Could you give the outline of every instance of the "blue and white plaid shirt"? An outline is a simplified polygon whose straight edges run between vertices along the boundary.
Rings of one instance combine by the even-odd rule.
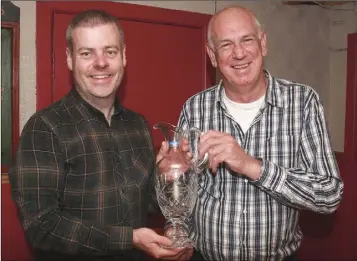
[[[302,238],[302,233],[298,225],[299,209],[305,209],[321,213],[331,213],[338,207],[343,191],[343,185],[333,151],[331,147],[329,135],[324,117],[323,107],[316,92],[308,86],[272,77],[266,70],[265,75],[268,81],[268,86],[264,105],[258,113],[246,133],[242,131],[239,125],[228,112],[222,100],[223,83],[212,87],[190,98],[184,105],[178,125],[184,129],[191,125],[204,131],[213,130],[229,133],[236,138],[237,143],[251,156],[262,159],[262,173],[258,181],[253,181],[244,176],[234,172],[221,163],[216,176],[206,170],[200,183],[198,196],[192,222],[192,235],[196,243],[196,247],[207,260],[280,260],[292,254],[299,248]]]

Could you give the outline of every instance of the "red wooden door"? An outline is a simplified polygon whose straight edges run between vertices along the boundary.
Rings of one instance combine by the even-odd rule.
[[[214,70],[210,65],[205,52],[205,45],[206,29],[210,16],[202,14],[127,4],[108,2],[82,2],[56,2],[38,1],[37,7],[37,108],[41,109],[59,99],[68,92],[71,86],[71,72],[67,69],[65,53],[66,46],[65,33],[67,27],[74,14],[87,9],[101,9],[111,13],[120,19],[124,30],[128,61],[123,82],[118,92],[119,97],[123,105],[144,115],[151,125],[159,121],[166,121],[176,124],[182,105],[187,98],[213,84],[215,75]],[[160,133],[153,131],[155,145],[159,146],[162,137]]]
[[[335,213],[331,215],[319,215],[315,213],[307,212],[303,212],[301,217],[300,224],[304,233],[304,238],[300,254],[300,260],[329,260],[333,261],[338,260],[357,260],[356,246],[357,222],[357,195],[356,191],[357,179],[357,33],[348,35],[347,52],[346,106],[345,129],[345,135],[344,152],[338,154],[337,160],[345,187],[341,204]]]
[[[102,9],[115,15],[121,20],[125,33],[128,62],[124,79],[118,94],[123,105],[144,115],[151,124],[160,121],[167,121],[175,124],[184,101],[193,94],[213,84],[215,75],[214,70],[207,59],[204,46],[206,34],[206,27],[210,16],[201,14],[110,2],[59,2],[41,1],[37,2],[36,19],[37,93],[37,109],[44,108],[60,98],[68,92],[71,87],[71,75],[66,65],[65,49],[65,30],[70,20],[76,13],[89,9]],[[1,222],[10,228],[7,234],[2,233],[3,239],[1,258],[7,260],[31,260],[30,252],[27,246],[10,194],[9,186],[2,196],[10,205],[4,205],[7,223]],[[155,143],[157,147],[162,139],[161,133],[153,132]]]
[[[357,254],[356,250],[357,244],[356,236],[357,232],[357,194],[356,190],[357,182],[357,33],[349,34],[347,38],[347,56],[346,101],[345,132],[345,140],[343,158],[343,166],[341,170],[341,175],[345,185],[343,197],[339,211],[342,218],[339,230],[341,231],[341,237],[336,239],[334,243],[341,254],[339,255],[347,260],[357,260]]]
[[[347,68],[346,91],[346,105],[345,128],[344,157],[348,164],[352,164],[357,165],[357,33],[349,34],[347,40]],[[357,181],[357,169],[354,173]]]

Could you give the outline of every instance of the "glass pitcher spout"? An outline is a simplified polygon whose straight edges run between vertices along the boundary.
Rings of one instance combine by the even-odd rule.
[[[176,129],[176,126],[169,123],[163,122],[158,123],[153,125],[153,129],[160,129],[163,134],[165,138],[165,141],[170,142],[171,139],[170,134],[170,129],[171,131]]]
[[[159,122],[161,123],[154,124],[153,127],[155,129],[160,129],[163,134],[165,138],[165,142],[166,140],[168,142],[170,147],[177,146],[179,146],[181,137],[181,133],[177,126],[173,125],[169,123],[163,122]]]

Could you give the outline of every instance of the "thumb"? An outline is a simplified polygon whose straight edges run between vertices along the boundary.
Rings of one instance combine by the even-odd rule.
[[[165,141],[164,140],[161,144],[161,145],[158,155],[157,153],[156,162],[157,163],[164,158],[164,156],[168,154],[169,147],[167,142]]]
[[[161,144],[160,153],[165,154],[169,153],[168,152],[168,148],[169,149],[168,143],[167,141],[163,141]]]

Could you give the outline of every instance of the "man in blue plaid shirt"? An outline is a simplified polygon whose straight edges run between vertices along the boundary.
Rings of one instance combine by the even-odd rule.
[[[343,185],[331,145],[322,105],[317,93],[309,86],[273,77],[269,72],[263,69],[263,57],[267,55],[267,44],[266,35],[256,17],[250,10],[236,6],[225,9],[214,15],[209,23],[207,51],[212,63],[221,73],[222,79],[219,84],[191,97],[184,105],[179,121],[179,126],[184,129],[193,126],[205,132],[200,141],[200,156],[209,153],[209,165],[202,175],[195,210],[192,221],[192,236],[195,241],[197,250],[191,259],[246,261],[251,260],[296,260],[298,250],[303,236],[298,224],[299,210],[307,210],[327,214],[334,212],[338,206],[343,192]]]

